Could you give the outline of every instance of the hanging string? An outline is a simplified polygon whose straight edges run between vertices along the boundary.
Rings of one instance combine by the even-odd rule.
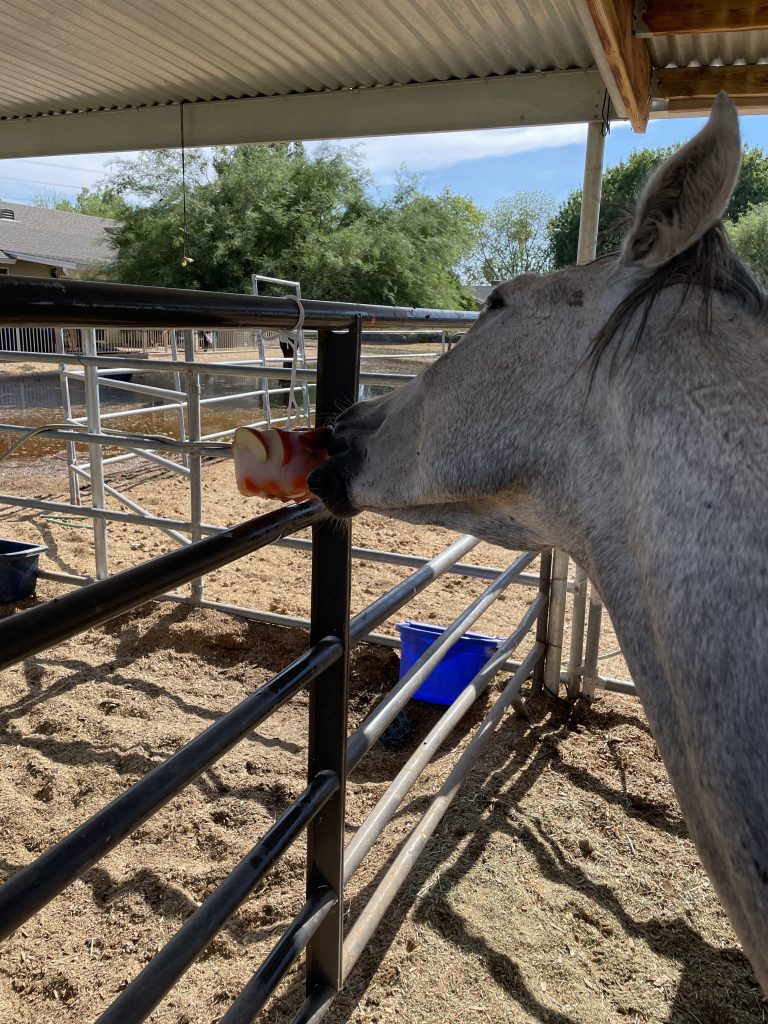
[[[183,225],[182,229],[183,251],[181,266],[185,268],[194,261],[188,252],[187,206],[186,201],[187,197],[186,184],[185,142],[184,135],[184,101],[181,101],[179,106],[180,112],[181,167],[182,171],[182,215]]]

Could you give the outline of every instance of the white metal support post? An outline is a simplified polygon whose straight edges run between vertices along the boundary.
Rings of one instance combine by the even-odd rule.
[[[582,670],[582,663],[587,596],[589,584],[585,570],[579,565],[575,565],[570,644],[566,688],[569,699],[579,696]]]
[[[87,364],[84,371],[87,423],[90,434],[101,434],[101,421],[98,376],[98,367],[94,364]],[[106,509],[106,500],[104,482],[102,448],[99,443],[89,444],[90,456],[89,473],[93,507],[97,509]],[[107,520],[96,518],[94,522],[94,541],[96,576],[98,580],[105,579],[109,574],[107,532]],[[87,356],[97,357],[96,333],[94,328],[82,328],[83,350]]]
[[[599,645],[602,621],[603,604],[601,596],[592,583],[591,587],[589,611],[583,673],[584,678],[583,695],[589,699],[593,698],[598,682],[598,667]]]
[[[185,419],[185,411],[184,404],[180,403],[177,411],[178,421],[179,440],[184,442],[187,438]],[[178,363],[178,354],[177,331],[174,329],[169,332],[169,338],[172,362]],[[181,375],[178,371],[173,373],[173,384],[174,388],[177,392],[181,391]],[[189,456],[184,452],[181,460],[183,465],[188,468],[189,466]]]
[[[577,258],[578,264],[584,264],[594,258],[596,251],[605,140],[605,123],[594,121],[588,125]],[[549,693],[556,694],[559,690],[567,591],[569,558],[565,553],[556,550],[553,556],[547,655],[545,667],[544,684]],[[569,698],[579,694],[587,588],[587,579],[584,570],[576,566],[567,690]]]
[[[267,376],[261,379],[260,385],[262,400],[263,419],[267,427],[271,427],[271,415],[270,390],[271,380]],[[267,367],[266,351],[264,339],[262,331],[258,330],[256,334],[257,347],[260,365]]]
[[[567,592],[569,556],[560,550],[554,550],[552,557],[551,581],[547,641],[546,658],[544,672],[544,688],[552,697],[559,694],[562,651]]]
[[[577,256],[577,264],[582,265],[594,259],[596,255],[605,143],[605,125],[601,122],[591,122],[588,127],[587,145],[585,162]],[[567,691],[570,698],[579,695],[581,683],[583,646],[588,584],[585,570],[580,566],[576,566],[572,615],[571,640],[567,676],[568,674]]]
[[[77,464],[77,451],[74,442],[66,442],[68,472],[70,495],[70,500],[73,505],[81,505],[79,480],[74,468]],[[59,377],[64,417],[67,423],[72,423],[72,412],[68,377],[66,375],[66,364],[62,362],[59,366]],[[55,335],[56,350],[60,355],[65,356],[63,328],[55,328]]]
[[[184,331],[185,361],[187,365],[186,381],[188,420],[188,441],[200,442],[201,433],[200,377],[194,366],[195,356],[194,330],[188,329]],[[192,542],[202,539],[201,525],[202,521],[202,482],[201,478],[202,458],[198,451],[189,454],[190,508],[190,518],[192,526],[190,533]],[[193,604],[199,604],[203,598],[204,582],[203,577],[199,577],[191,582],[191,594]]]

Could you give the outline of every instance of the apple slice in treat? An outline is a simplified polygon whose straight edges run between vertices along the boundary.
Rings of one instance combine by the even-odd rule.
[[[332,431],[326,427],[293,430],[275,429],[258,430],[248,427],[238,427],[234,433],[233,450],[236,481],[239,492],[247,496],[259,495],[284,501],[306,499],[311,493],[307,487],[307,478],[311,471],[327,458],[327,447]]]

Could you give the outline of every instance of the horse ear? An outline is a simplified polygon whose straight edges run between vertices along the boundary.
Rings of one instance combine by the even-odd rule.
[[[653,174],[642,193],[632,227],[623,247],[622,261],[627,264],[637,264],[652,269],[661,266],[696,242],[702,235],[722,219],[737,180],[741,164],[741,148],[737,113],[734,102],[722,91],[715,100],[709,120],[702,130],[680,149]]]

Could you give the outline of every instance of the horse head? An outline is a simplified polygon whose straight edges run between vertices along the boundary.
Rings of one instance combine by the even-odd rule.
[[[495,288],[476,323],[461,342],[405,386],[380,399],[355,405],[337,418],[328,460],[310,476],[309,487],[340,517],[369,509],[407,521],[444,525],[511,548],[561,547],[582,564],[603,596],[694,841],[764,988],[768,991],[768,623],[768,359],[766,294],[731,247],[721,222],[739,173],[741,152],[736,107],[721,93],[704,128],[656,171],[645,188],[621,251],[614,256],[544,275],[525,274]]]
[[[413,522],[443,524],[516,549],[558,545],[584,558],[578,496],[594,479],[596,461],[602,477],[619,455],[607,428],[606,405],[616,401],[616,382],[599,371],[596,344],[618,309],[652,281],[664,286],[655,297],[654,312],[661,323],[669,320],[680,295],[667,285],[680,273],[665,275],[663,268],[687,253],[689,264],[697,258],[690,250],[720,222],[738,174],[741,156],[737,119],[732,102],[722,93],[705,128],[661,168],[647,186],[621,255],[544,275],[524,274],[493,289],[477,322],[462,341],[412,381],[383,398],[354,405],[336,420],[331,448],[332,458],[311,477],[310,486],[333,512],[344,517],[368,509]]]

